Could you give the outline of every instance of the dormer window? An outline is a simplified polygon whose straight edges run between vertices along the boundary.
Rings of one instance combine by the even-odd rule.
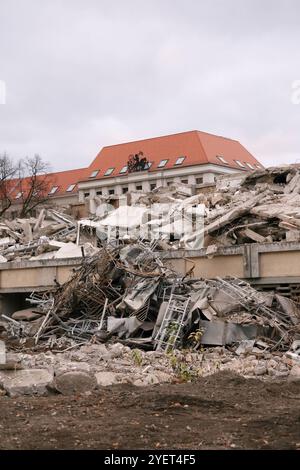
[[[186,157],[184,156],[180,156],[182,157],[178,157],[175,163],[175,165],[181,165],[184,161]]]
[[[128,168],[126,164],[125,166],[123,166],[121,170],[120,169],[119,173],[122,174],[126,173]]]
[[[164,159],[163,161],[162,159],[158,165],[158,169],[159,168],[165,167],[166,163],[167,165],[168,159]]]
[[[225,158],[219,155],[217,155],[217,159],[222,163],[226,165],[230,164],[229,163]]]
[[[74,189],[76,185],[77,184],[73,184],[69,185],[69,186],[66,191],[68,192],[72,192]]]
[[[95,178],[98,174],[100,170],[95,170],[90,174],[89,178]]]
[[[245,162],[248,167],[253,170],[255,169],[252,164],[251,164],[247,162]]]
[[[245,166],[241,161],[237,160],[235,160],[235,161],[239,167],[244,168],[245,168]]]
[[[58,190],[58,186],[53,186],[49,193],[47,194],[52,195]]]
[[[105,173],[104,172],[104,176],[108,176],[112,174],[114,170],[114,167],[112,168],[107,169]]]
[[[20,199],[22,195],[22,192],[18,192],[18,193],[15,197],[15,199]]]

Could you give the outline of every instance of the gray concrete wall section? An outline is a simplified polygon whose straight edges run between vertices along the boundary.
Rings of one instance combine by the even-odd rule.
[[[206,248],[195,251],[187,251],[183,250],[162,252],[161,256],[183,276],[192,269],[194,278],[209,278],[231,276],[247,279],[254,283],[275,283],[279,282],[300,283],[300,243],[296,242],[281,243],[251,244],[238,246],[220,247],[214,255],[206,256]],[[74,268],[81,264],[82,258],[69,258],[67,259],[32,261],[0,263],[0,293],[28,292],[47,289],[55,286],[55,280],[62,284],[70,278]]]

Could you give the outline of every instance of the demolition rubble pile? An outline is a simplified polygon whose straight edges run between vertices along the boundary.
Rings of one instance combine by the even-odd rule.
[[[257,352],[248,351],[238,354],[223,347],[207,348],[205,352],[197,351],[174,351],[171,356],[160,351],[147,351],[132,349],[120,343],[113,344],[88,344],[62,352],[54,353],[50,351],[31,354],[24,352],[7,352],[6,356],[7,362],[6,370],[0,367],[0,396],[5,394],[13,397],[23,395],[46,395],[54,392],[69,395],[81,393],[88,393],[106,386],[122,384],[131,384],[135,386],[145,386],[166,383],[174,383],[190,381],[219,372],[226,373],[234,373],[249,378],[255,377],[265,381],[286,379],[290,381],[299,380],[300,374],[300,362],[294,353],[286,352],[280,352],[272,353],[261,350]],[[9,365],[13,365],[13,370],[7,370]]]
[[[78,224],[70,216],[51,209],[42,209],[39,214],[38,218],[29,218],[25,219],[17,218],[13,220],[5,220],[0,222],[0,262],[27,260],[37,260],[61,258],[78,257],[82,257],[82,248],[75,245],[77,234]],[[83,247],[85,253],[90,254],[95,253],[95,249],[88,245]]]
[[[288,241],[300,241],[300,165],[292,165],[258,170],[246,175],[220,177],[213,192],[202,192],[195,195],[193,186],[179,183],[165,187],[159,187],[148,193],[138,191],[115,198],[119,207],[115,208],[113,204],[114,196],[98,196],[87,198],[91,218],[75,221],[69,216],[50,209],[42,209],[38,218],[7,220],[0,222],[0,262],[24,259],[35,260],[88,256],[97,251],[97,247],[107,243],[132,243],[138,240],[157,240],[156,250],[187,249],[197,249],[206,248],[208,254],[216,253],[219,247],[249,243],[266,243]]]
[[[116,338],[123,343],[130,346],[169,352],[179,348],[186,347],[196,350],[203,345],[225,346],[249,350],[287,351],[300,337],[300,313],[299,306],[291,300],[276,294],[258,292],[247,283],[235,278],[207,280],[196,280],[180,277],[164,264],[157,252],[153,250],[154,245],[141,243],[131,245],[114,247],[108,246],[92,257],[84,258],[80,267],[76,269],[71,279],[61,286],[56,287],[52,293],[40,295],[34,294],[28,299],[34,305],[30,313],[35,315],[22,317],[22,311],[14,313],[11,319],[6,317],[5,329],[8,336],[23,340],[30,337],[36,344],[57,349],[60,339],[69,338],[80,344],[89,342],[100,343]],[[31,321],[20,320],[26,318]]]
[[[220,180],[219,190],[210,197],[210,212],[205,222],[204,235],[208,237],[206,244],[216,243],[218,245],[229,245],[260,242],[300,241],[300,166],[287,166],[270,168],[253,172],[244,177],[239,187],[222,186],[222,180]]]
[[[90,198],[90,211],[94,216],[94,220],[84,220],[80,222],[81,228],[94,226],[99,239],[105,238],[104,231],[111,238],[117,235],[121,239],[137,239],[143,228],[143,238],[150,240],[157,238],[161,239],[162,249],[178,248],[193,249],[224,246],[247,243],[257,243],[291,241],[300,241],[300,165],[292,165],[258,170],[239,178],[227,176],[218,180],[215,191],[193,195],[192,186],[177,183],[166,188],[160,187],[155,189],[150,193],[135,192],[128,195],[128,205],[114,209],[105,198],[100,197]],[[203,225],[197,225],[200,221],[203,217]],[[120,230],[113,230],[117,225]]]

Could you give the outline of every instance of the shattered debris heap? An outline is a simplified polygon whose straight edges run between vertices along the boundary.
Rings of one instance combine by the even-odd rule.
[[[38,218],[32,218],[25,219],[17,218],[13,220],[8,220],[0,221],[0,262],[28,260],[33,261],[38,260],[75,257],[82,257],[82,249],[75,244],[77,235],[78,223],[70,216],[52,209],[42,209]],[[88,243],[82,247],[85,253],[89,255],[98,251]]]
[[[288,351],[300,338],[300,314],[299,305],[287,298],[274,293],[259,292],[242,280],[234,278],[199,280],[190,278],[188,274],[182,277],[168,266],[161,255],[164,250],[183,248],[196,248],[201,239],[208,251],[213,247],[247,243],[260,243],[300,240],[300,168],[296,165],[256,171],[241,177],[241,181],[228,178],[220,179],[214,192],[194,194],[191,186],[178,184],[167,188],[157,188],[150,193],[136,192],[126,196],[128,205],[115,208],[103,197],[89,199],[92,218],[76,222],[68,215],[49,209],[41,211],[38,219],[3,221],[0,226],[0,262],[75,257],[82,257],[82,263],[74,272],[70,280],[46,293],[32,293],[28,300],[33,305],[29,313],[15,312],[11,318],[2,315],[2,335],[25,343],[29,339],[37,346],[57,347],[62,338],[72,340],[77,344],[88,342],[101,343],[115,338],[127,345],[167,351],[190,346],[196,351],[201,345]],[[183,228],[173,215],[185,208],[187,214],[202,214],[203,227],[177,237]],[[149,219],[149,211],[155,203],[166,204],[164,217]],[[139,237],[141,225],[150,227],[147,238]],[[83,240],[92,228],[90,243]],[[120,227],[120,219],[123,223],[124,235]],[[118,226],[119,231],[106,230]],[[170,215],[173,223],[170,233]]]
[[[210,251],[219,247],[252,243],[263,243],[300,241],[300,165],[290,165],[258,170],[246,174],[228,175],[218,178],[214,191],[204,189],[196,195],[192,185],[175,182],[167,187],[158,187],[147,193],[137,191],[121,196],[125,202],[125,207],[115,208],[111,203],[111,196],[92,196],[88,199],[90,212],[94,218],[79,221],[81,230],[94,228],[99,239],[106,239],[107,232],[111,231],[108,238],[116,237],[114,230],[118,222],[125,218],[129,221],[122,224],[118,239],[137,240],[143,228],[143,238],[149,240],[159,238],[162,249],[199,249],[205,247]]]
[[[17,320],[19,314],[14,314],[12,319],[6,318],[6,333],[9,337],[20,338],[34,338],[34,342],[53,347],[57,345],[62,337],[71,339],[80,344],[87,342],[100,343],[115,338],[127,345],[149,349],[155,349],[166,352],[183,347],[190,347],[195,350],[201,345],[218,346],[227,345],[241,348],[277,350],[287,351],[300,334],[300,313],[299,306],[291,300],[276,294],[258,292],[247,283],[235,278],[207,280],[196,280],[185,277],[180,277],[163,263],[158,253],[153,250],[154,245],[141,243],[117,247],[107,246],[91,257],[85,257],[80,267],[76,269],[71,279],[61,286],[57,286],[51,293],[41,295],[35,294],[28,298],[34,306],[32,310],[38,317],[29,322]]]

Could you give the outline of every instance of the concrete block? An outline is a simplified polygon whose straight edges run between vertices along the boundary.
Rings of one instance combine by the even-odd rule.
[[[289,380],[300,380],[300,365],[294,365],[290,371],[289,378]]]
[[[38,395],[40,396],[48,394],[47,386],[53,379],[53,375],[48,371],[44,369],[25,369],[27,370],[5,371],[0,372],[0,384],[6,391],[9,396],[13,397],[25,395]]]
[[[120,383],[120,377],[123,375],[121,374],[110,372],[99,372],[95,374],[95,375],[98,387],[99,386],[109,386],[115,384]]]
[[[35,312],[31,309],[22,309],[24,310],[19,310],[17,311],[12,314],[12,318],[17,321],[23,321],[21,320],[29,321],[37,319],[41,317],[41,316],[39,313]]]
[[[5,364],[6,362],[6,349],[5,342],[1,340],[0,341],[0,364]]]

